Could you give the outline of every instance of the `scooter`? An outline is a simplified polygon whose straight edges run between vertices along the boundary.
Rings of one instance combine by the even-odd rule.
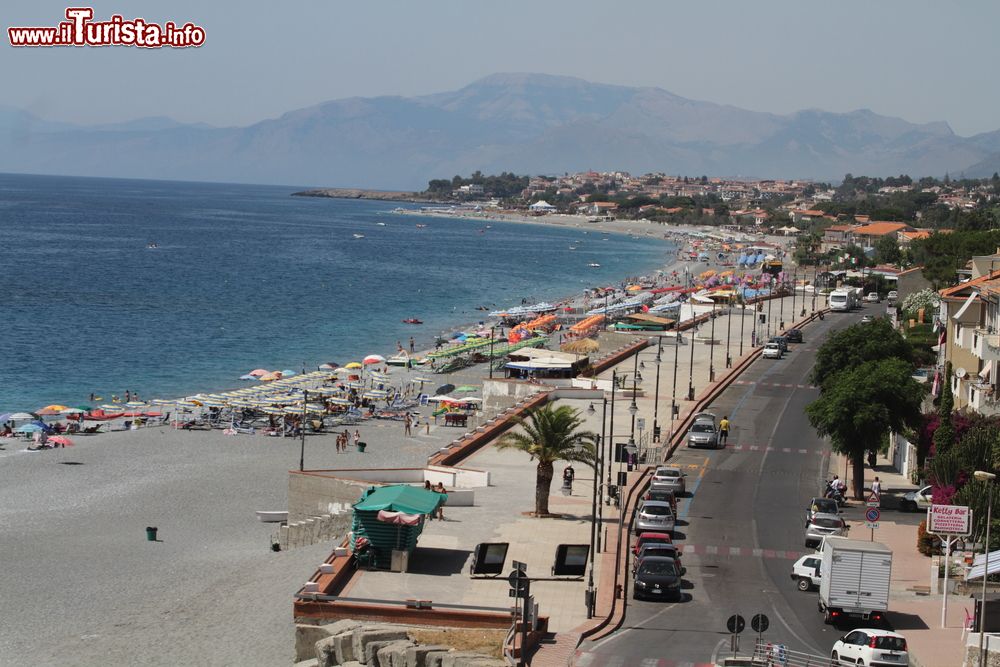
[[[832,481],[827,481],[824,493],[824,498],[835,499],[839,507],[844,507],[846,504],[846,499],[840,491],[832,485]]]

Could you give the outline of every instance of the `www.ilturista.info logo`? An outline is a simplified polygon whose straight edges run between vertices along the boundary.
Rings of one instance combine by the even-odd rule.
[[[170,20],[162,25],[148,22],[141,18],[126,20],[120,15],[112,15],[108,21],[92,21],[95,12],[89,7],[72,7],[65,10],[66,20],[53,27],[9,27],[7,32],[12,47],[96,46],[133,46],[147,48],[170,47],[175,48],[198,47],[204,44],[206,36],[205,29],[188,21],[181,26]]]

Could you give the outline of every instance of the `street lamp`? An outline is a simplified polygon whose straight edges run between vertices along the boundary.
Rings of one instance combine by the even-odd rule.
[[[493,373],[494,361],[493,357],[495,336],[495,324],[491,329],[490,347],[489,354],[489,378],[493,380]]]
[[[694,337],[696,329],[696,326],[692,324],[691,330],[692,334],[691,339],[691,349],[689,371],[689,377],[688,400],[693,402],[695,394],[695,391],[693,383],[693,372],[694,350]]]
[[[775,279],[772,274],[769,281],[768,307],[767,318],[767,326],[765,335],[768,339],[770,337],[771,327],[772,303],[774,299],[775,285]]]
[[[732,293],[727,298],[727,331],[726,338],[727,342],[726,349],[726,369],[731,368],[732,362],[730,351],[731,329],[732,301]]]
[[[813,290],[811,312],[815,314],[816,308],[816,298],[818,287],[817,278],[818,280],[818,257],[814,266]]]
[[[985,632],[985,623],[986,611],[985,602],[989,560],[991,512],[992,508],[993,482],[997,478],[995,474],[978,470],[973,473],[976,480],[989,483],[986,533],[984,547],[984,567],[979,620],[979,661],[980,667],[985,667],[986,663],[985,654],[983,648]]]
[[[654,419],[653,424],[654,442],[660,442],[658,420],[658,398],[660,379],[660,372],[662,345],[662,336],[658,336],[658,345],[657,354],[654,361],[656,365],[655,394],[654,399]]]
[[[611,475],[611,464],[613,460],[612,453],[614,450],[614,429],[615,397],[618,384],[617,377],[617,371],[613,369],[612,380],[612,388],[610,416],[610,426],[609,430],[611,436],[609,444],[609,456],[607,464],[607,468],[606,489],[610,492],[612,480]],[[611,499],[609,494],[606,502],[610,506]]]
[[[306,412],[308,401],[308,390],[303,389],[303,400],[302,419],[300,425],[301,436],[300,453],[300,471],[304,471],[304,456],[305,434],[305,424]]]
[[[676,333],[674,345],[675,351],[673,374],[672,389],[670,427],[670,437],[672,437],[674,420],[678,412],[676,400],[677,394],[677,382],[679,359],[679,348],[683,340],[680,330],[678,329]]]
[[[741,298],[741,323],[740,344],[739,353],[742,359],[743,351],[745,332],[745,324],[746,302],[745,292],[743,292]]]
[[[712,309],[710,317],[711,321],[710,336],[710,362],[709,375],[710,373],[709,382],[711,383],[715,381],[714,358],[715,339],[714,337],[716,314],[716,308],[715,310],[716,303],[713,298],[712,305]]]

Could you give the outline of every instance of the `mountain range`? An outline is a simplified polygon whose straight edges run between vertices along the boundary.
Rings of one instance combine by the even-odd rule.
[[[422,190],[429,179],[481,171],[539,174],[595,169],[676,174],[838,180],[846,174],[986,177],[1000,168],[1000,130],[968,137],[957,136],[945,122],[919,124],[862,110],[842,114],[810,109],[782,115],[687,99],[658,88],[598,84],[576,78],[535,74],[494,74],[455,91],[415,97],[344,98],[293,111],[242,128],[180,123],[165,117],[143,118],[123,123],[88,126],[46,121],[18,108],[0,107],[0,170],[5,172]]]

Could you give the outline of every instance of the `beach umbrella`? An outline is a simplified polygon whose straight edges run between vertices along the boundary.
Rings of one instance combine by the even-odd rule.
[[[360,369],[363,367],[361,363],[357,362],[350,362],[344,366],[344,368],[349,369]]]
[[[258,378],[262,382],[270,382],[278,380],[282,377],[281,372],[277,371],[263,375]]]
[[[263,408],[259,411],[268,415],[272,415],[279,416],[284,414],[284,410],[282,408],[272,407],[266,407],[268,408]]]
[[[251,371],[247,374],[255,377],[259,377],[263,375],[267,375],[270,371],[265,369],[259,368]]]
[[[481,403],[483,399],[476,397],[463,397],[455,402],[466,404],[472,404]]]
[[[42,408],[37,411],[36,414],[41,415],[53,415],[62,413],[70,409],[68,406],[55,404],[53,405],[49,405]]]
[[[248,374],[246,374],[238,377],[241,380],[252,380],[256,379],[256,376]]]
[[[37,416],[30,413],[18,412],[7,415],[7,420],[14,421],[28,420],[35,419]]]
[[[327,362],[322,364],[317,368],[320,370],[335,370],[340,365],[333,362]]]
[[[75,407],[71,407],[64,410],[63,412],[67,414],[79,414],[87,412],[89,408],[85,409]]]
[[[116,404],[107,404],[99,406],[106,411],[119,412],[123,411],[124,408],[120,405]]]
[[[449,394],[455,390],[455,385],[451,384],[444,384],[437,388],[434,394],[442,395]]]
[[[364,365],[368,365],[382,363],[386,361],[385,357],[377,354],[372,354],[364,357],[363,362]]]
[[[383,399],[388,397],[388,392],[384,390],[371,390],[364,393],[363,396],[364,398],[373,399]]]
[[[469,385],[464,385],[457,387],[454,391],[457,393],[464,393],[473,392],[477,391],[477,387]]]
[[[29,423],[21,426],[16,429],[15,428],[15,432],[22,433],[32,433],[44,430],[43,428],[37,424],[33,423]]]
[[[281,371],[282,376],[288,378],[292,377],[297,375],[296,371],[290,369],[286,369]]]
[[[143,408],[148,407],[148,404],[142,401],[132,401],[125,404],[128,408]]]
[[[411,383],[418,383],[422,384],[431,382],[431,380],[427,378],[421,377],[415,377],[411,379],[410,380]]]
[[[426,399],[430,402],[449,402],[453,403],[458,402],[455,398],[449,396],[443,395],[437,395]]]
[[[352,401],[346,398],[340,398],[334,397],[336,398],[331,398],[327,400],[327,404],[328,403],[332,405],[347,406],[353,405]]]

